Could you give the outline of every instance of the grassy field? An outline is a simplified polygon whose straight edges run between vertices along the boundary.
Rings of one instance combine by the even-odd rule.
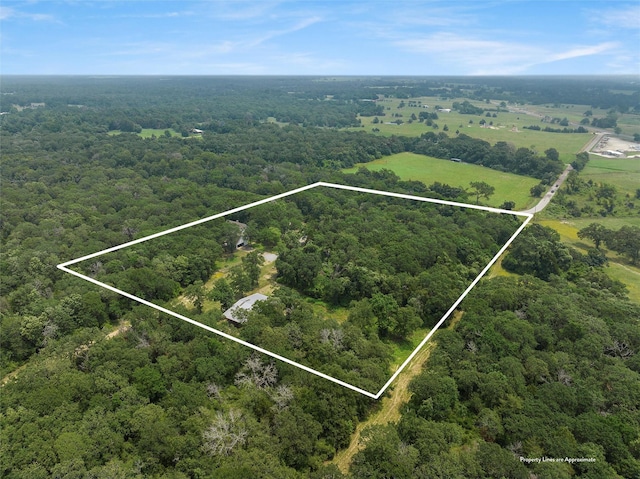
[[[468,188],[471,181],[483,181],[495,187],[495,194],[486,201],[490,206],[499,206],[506,201],[514,201],[517,209],[525,209],[537,201],[529,195],[529,190],[540,181],[533,178],[507,173],[476,165],[454,162],[411,153],[400,153],[348,169],[343,171],[350,173],[356,172],[359,166],[363,166],[373,171],[388,169],[393,171],[404,180],[417,180],[429,185],[437,181],[458,187]]]
[[[629,194],[633,197],[637,189],[640,188],[640,159],[626,159],[600,158],[592,155],[584,170],[580,173],[580,177],[585,181],[591,180],[597,183],[606,183],[614,185],[618,189],[618,193]]]
[[[172,129],[143,129],[138,135],[144,138],[150,138],[154,136],[159,137],[164,136],[164,132],[168,130],[171,134],[171,136],[177,137],[181,137],[181,134]]]
[[[159,137],[164,136],[164,133],[167,129],[145,129],[143,128],[140,133],[137,133],[140,137],[145,138]],[[172,129],[168,129],[171,134],[171,136],[176,137],[181,137],[181,134]],[[112,130],[107,133],[112,136],[117,135],[123,133],[119,130]]]
[[[434,112],[436,106],[451,108],[453,101],[463,101],[463,99],[443,100],[433,97],[423,97],[410,100],[429,106],[426,110],[420,106],[407,107],[409,100],[386,99],[380,103],[385,109],[385,116],[378,117],[381,123],[373,124],[374,117],[360,117],[364,130],[369,131],[375,128],[380,129],[379,134],[387,136],[393,135],[418,136],[429,131],[442,132],[446,124],[450,136],[454,136],[456,131],[487,141],[492,144],[502,140],[515,146],[530,148],[542,154],[548,148],[555,148],[560,154],[560,159],[566,163],[573,161],[575,155],[591,138],[591,134],[562,134],[523,129],[524,126],[537,125],[558,127],[558,125],[541,124],[541,117],[546,116],[568,119],[577,124],[583,117],[583,113],[590,108],[586,106],[572,105],[556,107],[550,106],[522,106],[520,112],[490,112],[496,114],[495,118],[482,115],[463,115],[455,111],[438,113],[439,119],[434,121],[440,127],[436,130],[418,121],[410,122],[412,113],[418,117],[420,112],[426,111]],[[496,109],[498,105],[475,101],[470,101],[476,106],[486,109]],[[594,111],[595,116],[605,116],[606,112]],[[398,119],[404,120],[400,126],[392,122]],[[484,128],[478,123],[484,119],[487,124]],[[398,108],[402,100],[406,106]],[[392,116],[395,114],[402,114],[400,118]]]
[[[550,227],[559,233],[562,241],[582,251],[583,253],[594,246],[592,242],[578,238],[577,232],[591,223],[596,222],[603,224],[607,228],[615,230],[626,224],[636,225],[640,226],[640,218],[608,218],[596,219],[593,218],[589,219],[573,219],[568,221],[552,220],[535,220],[541,225]],[[629,297],[632,301],[640,302],[640,268],[629,265],[627,260],[612,252],[608,251],[607,256],[610,261],[609,266],[605,270],[611,277],[624,283],[627,287],[629,291]]]

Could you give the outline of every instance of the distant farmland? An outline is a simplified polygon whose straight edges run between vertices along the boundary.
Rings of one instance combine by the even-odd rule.
[[[534,204],[537,199],[532,198],[529,192],[532,187],[539,183],[538,179],[503,172],[472,164],[459,163],[412,153],[400,153],[371,162],[359,164],[352,168],[343,171],[347,173],[355,173],[359,167],[365,167],[373,172],[388,168],[404,180],[417,180],[429,185],[435,182],[445,183],[457,187],[469,188],[470,181],[483,181],[495,187],[495,194],[483,203],[497,207],[506,201],[514,201],[518,210],[525,209]]]

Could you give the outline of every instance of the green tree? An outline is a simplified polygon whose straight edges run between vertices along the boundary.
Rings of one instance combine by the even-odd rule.
[[[318,422],[309,414],[304,412],[298,407],[290,407],[278,415],[274,420],[274,432],[279,441],[281,449],[280,456],[286,464],[297,469],[305,469],[311,466],[316,452],[316,445],[319,437],[322,431],[322,425]]]
[[[209,294],[209,297],[214,301],[220,302],[222,312],[226,310],[234,304],[235,300],[235,296],[233,288],[225,278],[221,278],[214,283],[214,285]]]
[[[545,155],[549,160],[554,161],[559,161],[559,152],[554,148],[550,148],[544,151]]]
[[[426,419],[441,420],[446,419],[458,402],[458,391],[456,382],[453,378],[442,375],[433,371],[429,371],[421,374],[411,382],[409,388],[413,395],[409,403],[416,411],[418,415]]]
[[[578,172],[584,169],[589,160],[589,153],[587,152],[581,152],[577,154],[576,153],[575,159],[571,164],[572,168]]]
[[[199,280],[187,287],[184,293],[185,298],[189,300],[193,305],[196,309],[198,313],[202,313],[205,297],[204,284]]]
[[[628,256],[633,264],[637,264],[640,259],[640,227],[636,226],[629,226],[625,225],[611,235],[605,240],[608,247],[617,252]]]
[[[236,297],[241,297],[247,292],[252,289],[251,286],[251,280],[247,274],[242,266],[237,266],[232,268],[229,272],[229,281],[234,291]]]
[[[601,243],[607,241],[611,236],[613,232],[605,227],[600,223],[590,223],[587,227],[580,229],[577,234],[580,239],[586,238],[593,241],[596,249],[599,249]]]
[[[394,478],[399,479],[409,479],[413,477],[413,472],[418,460],[418,451],[413,447],[402,444],[395,428],[391,425],[383,426],[370,426],[363,431],[362,436],[366,447],[354,456],[350,473],[355,477],[378,479]]]
[[[546,191],[546,187],[544,184],[540,183],[530,189],[530,193],[532,197],[539,197]]]
[[[561,243],[559,234],[554,229],[534,224],[524,230],[511,246],[510,251],[503,261],[503,267],[509,271],[521,274],[532,274],[547,281],[552,273],[558,275],[569,268],[572,258],[569,249]]]
[[[244,257],[242,259],[242,264],[243,270],[249,279],[250,285],[250,289],[257,288],[260,276],[260,269],[265,261],[263,255],[258,252],[259,251],[254,250]]]
[[[479,199],[483,198],[487,199],[494,194],[495,188],[485,182],[471,182],[470,185],[472,189],[470,193],[476,196],[476,204],[479,204]]]

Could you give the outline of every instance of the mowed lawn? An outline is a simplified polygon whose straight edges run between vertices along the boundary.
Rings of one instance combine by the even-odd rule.
[[[533,205],[537,200],[531,197],[529,192],[532,187],[539,183],[538,179],[502,172],[481,166],[463,163],[459,163],[412,153],[400,153],[371,162],[359,164],[352,168],[343,171],[347,173],[355,173],[359,167],[365,167],[372,171],[388,169],[394,172],[403,180],[417,180],[429,185],[438,182],[447,184],[455,187],[470,188],[470,182],[481,181],[488,183],[495,188],[495,193],[487,200],[481,199],[482,203],[491,206],[498,207],[506,201],[514,201],[516,205],[515,210],[525,209]],[[476,198],[470,198],[469,202],[474,202]]]

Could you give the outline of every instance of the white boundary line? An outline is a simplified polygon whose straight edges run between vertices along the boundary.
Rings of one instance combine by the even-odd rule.
[[[532,218],[532,214],[436,199],[363,188],[323,182],[318,182],[264,199],[154,234],[56,265],[59,269],[80,278],[145,305],[255,350],[371,398],[378,399],[433,335],[491,267],[526,226]],[[165,235],[219,218],[304,191],[317,187],[321,186],[419,201],[474,209],[527,217],[521,225],[431,330],[427,335],[378,392],[374,394],[304,365],[269,351],[165,308],[70,269],[68,266]]]

